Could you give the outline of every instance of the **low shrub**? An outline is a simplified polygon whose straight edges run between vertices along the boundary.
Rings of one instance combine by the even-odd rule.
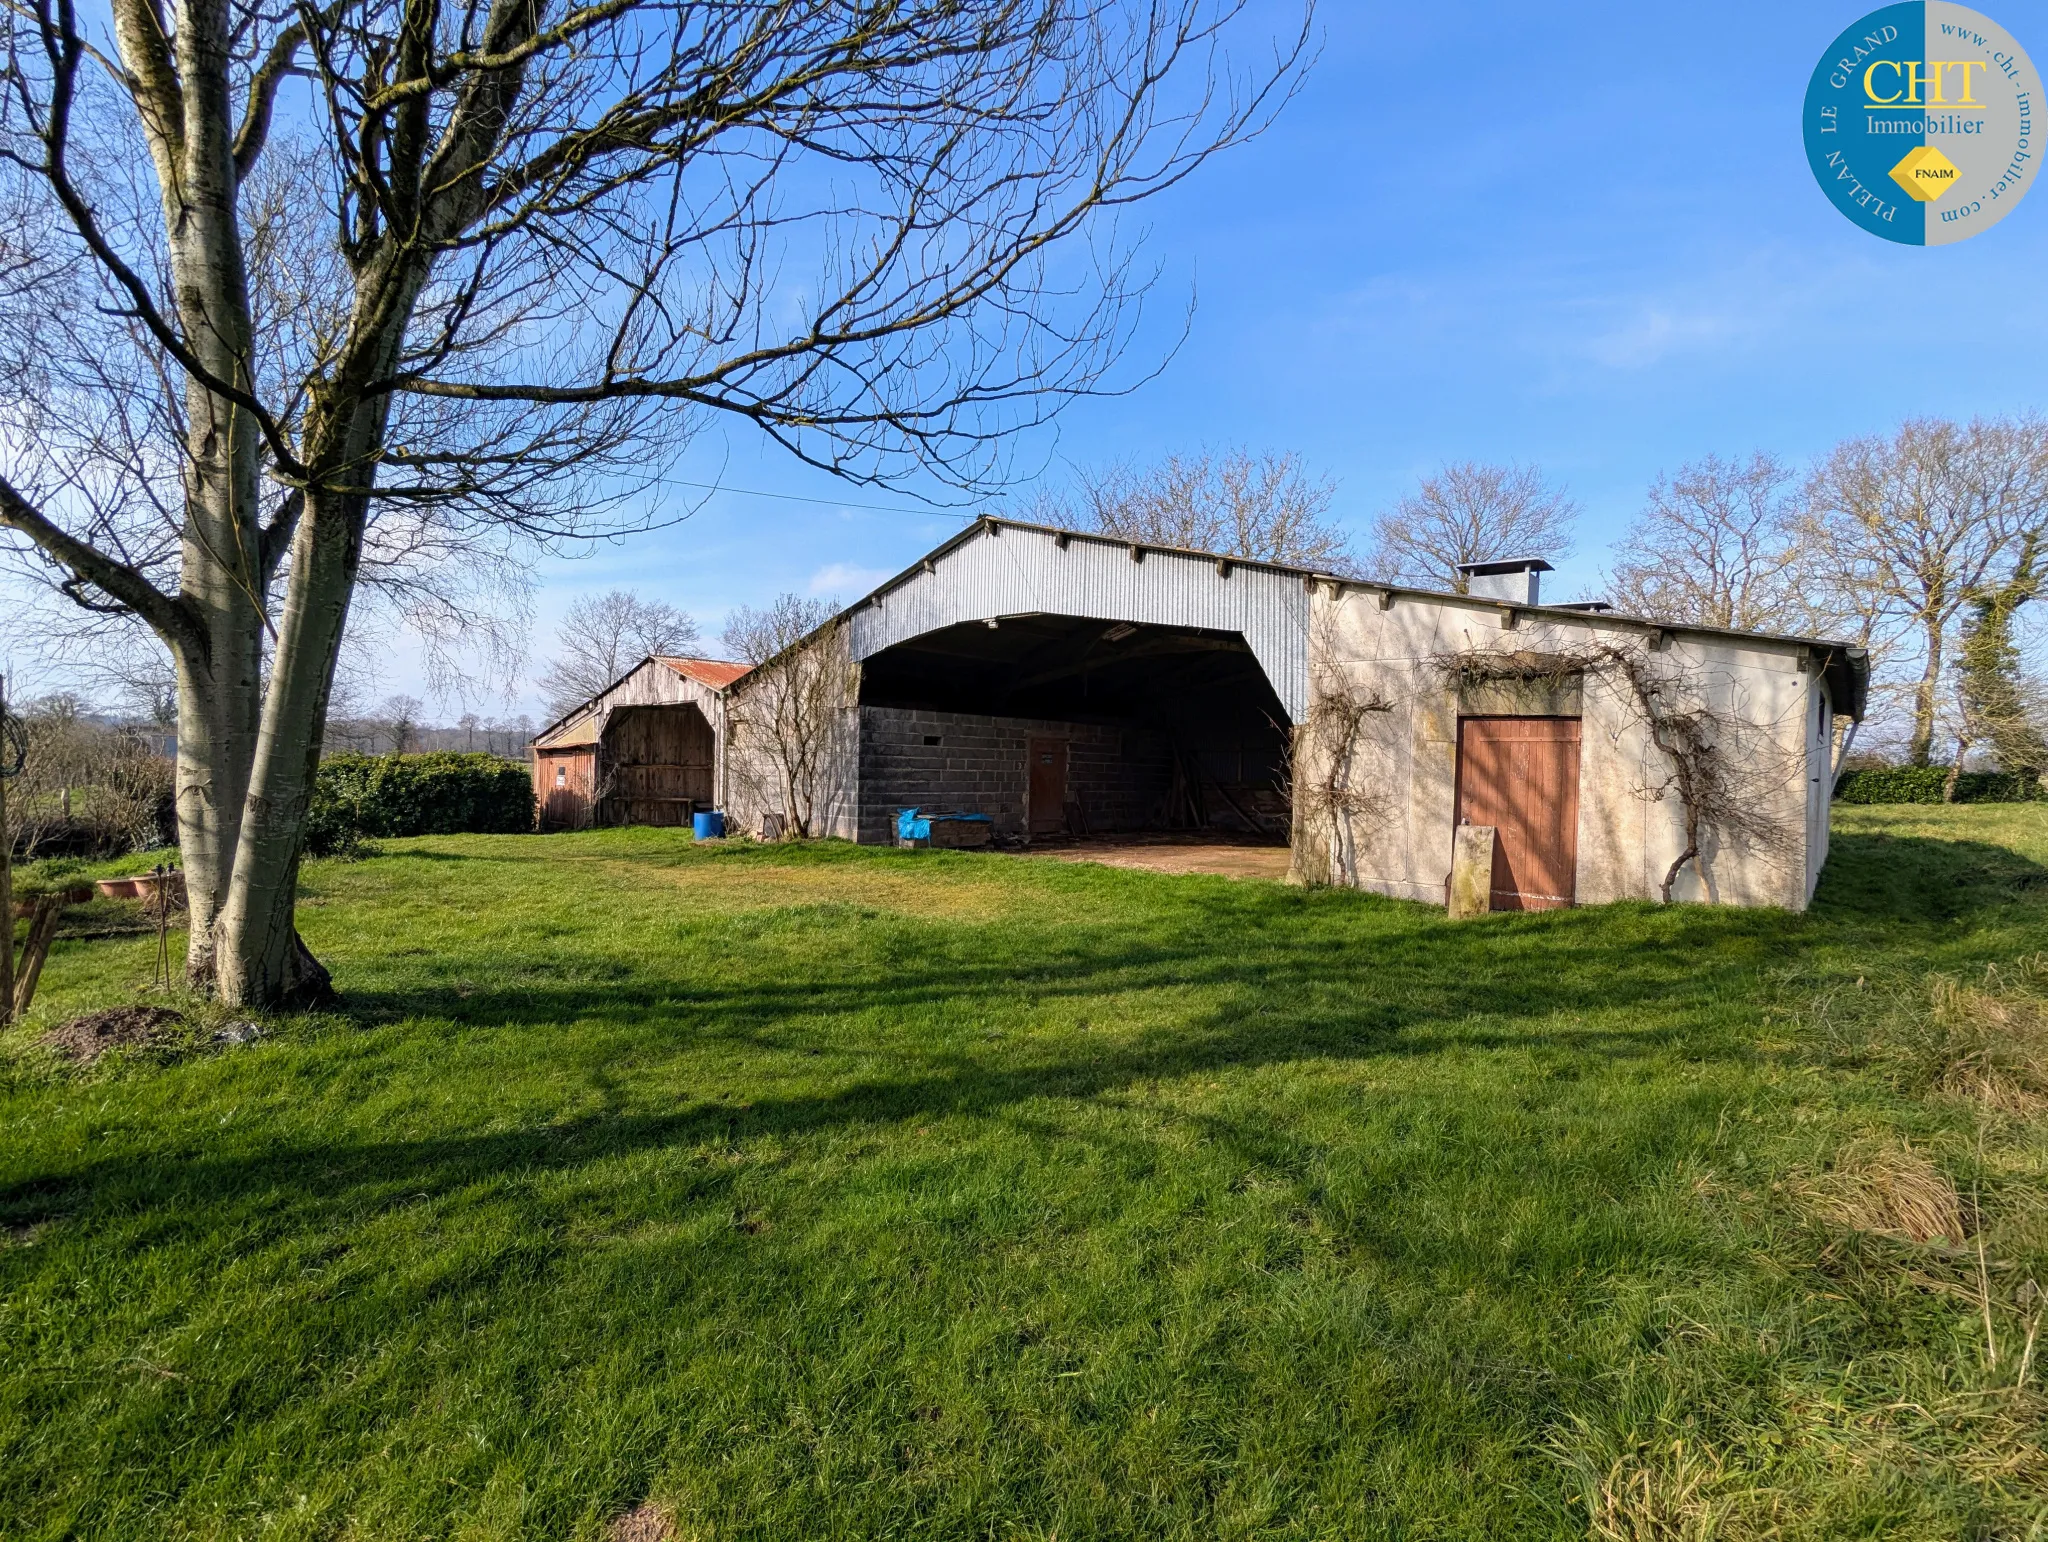
[[[463,833],[521,833],[534,827],[534,803],[529,770],[520,764],[481,753],[429,752],[420,754],[381,756],[346,754],[331,757],[320,764],[308,816],[307,849],[313,855],[348,855],[370,838]]]
[[[1881,766],[1848,771],[1836,782],[1835,800],[1852,804],[1876,804],[1943,803],[1950,769],[1942,766]],[[1964,772],[1957,780],[1956,803],[2033,801],[2043,796],[2039,779],[2032,773],[1976,772]]]

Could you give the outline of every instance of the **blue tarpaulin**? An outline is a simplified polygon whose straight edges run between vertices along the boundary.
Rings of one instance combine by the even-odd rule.
[[[916,807],[899,810],[897,822],[898,839],[929,841],[932,837],[932,825],[934,821],[947,822],[975,823],[993,826],[993,819],[989,816],[977,813],[936,811],[928,813]]]

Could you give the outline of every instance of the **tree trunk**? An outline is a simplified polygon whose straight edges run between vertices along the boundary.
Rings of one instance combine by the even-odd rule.
[[[308,807],[320,756],[336,664],[361,558],[369,501],[364,493],[316,487],[308,491],[292,546],[289,579],[232,878],[220,926],[219,994],[229,1004],[257,1006],[304,1004],[329,994],[329,978],[296,934],[294,920],[296,884]],[[377,464],[388,413],[388,400],[349,405],[339,423],[330,420],[331,440],[313,464],[336,468],[321,481],[356,481]],[[316,450],[328,436],[310,419],[307,440]],[[396,353],[400,332],[394,328],[379,355]]]
[[[1926,659],[1922,677],[1915,689],[1913,731],[1909,749],[1910,764],[1924,767],[1931,764],[1937,705],[1937,693],[1944,664],[1944,637],[1941,623],[1937,620],[1924,623],[1927,636]]]
[[[294,925],[295,893],[307,810],[317,768],[333,677],[361,551],[365,500],[358,494],[310,493],[296,535],[276,651],[226,901],[218,923],[217,990],[229,1005],[263,1007],[307,1004],[327,994],[329,979],[298,938]]]
[[[189,376],[185,390],[186,452],[179,602],[194,625],[195,638],[169,639],[177,668],[179,705],[177,796],[180,847],[190,898],[187,978],[204,986],[214,973],[215,925],[232,867],[260,711],[266,575],[261,552],[259,426],[248,412]],[[239,179],[234,160],[228,17],[218,7],[183,5],[168,38],[160,11],[138,0],[114,0],[115,31],[159,186],[176,323],[191,354],[213,379],[246,390],[253,332],[237,206]]]
[[[260,618],[245,628],[223,607],[202,606],[216,623],[209,630],[214,658],[228,662],[224,672],[175,648],[179,708],[176,777],[176,805],[181,863],[186,873],[189,909],[187,978],[196,988],[210,986],[214,973],[216,924],[226,899],[255,746],[260,704]],[[188,562],[184,577],[190,586],[202,564]]]

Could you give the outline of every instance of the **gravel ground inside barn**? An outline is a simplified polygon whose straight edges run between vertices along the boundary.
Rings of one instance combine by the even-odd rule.
[[[1090,837],[1052,843],[1034,842],[1027,855],[1176,875],[1208,875],[1281,881],[1287,877],[1291,856],[1290,846],[1252,837],[1232,837],[1206,832],[1199,834],[1170,833]]]

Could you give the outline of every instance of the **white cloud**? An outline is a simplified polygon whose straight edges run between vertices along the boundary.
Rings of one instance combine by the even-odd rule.
[[[1680,310],[1652,304],[1643,306],[1634,317],[1591,339],[1587,349],[1594,360],[1610,367],[1624,369],[1648,367],[1677,352],[1712,350],[1727,344],[1745,342],[1754,336],[1753,310],[1746,312],[1739,307]]]
[[[808,592],[813,596],[835,595],[844,599],[866,594],[891,575],[888,570],[868,568],[848,563],[834,563],[819,569],[808,580]]]

